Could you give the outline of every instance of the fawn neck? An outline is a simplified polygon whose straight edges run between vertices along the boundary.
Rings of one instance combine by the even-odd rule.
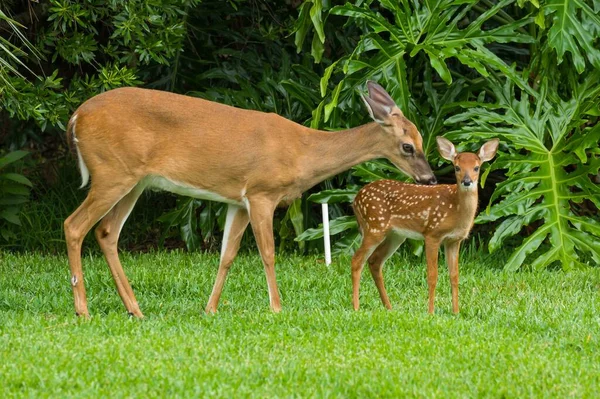
[[[461,189],[460,184],[453,185],[453,190],[455,193],[457,208],[456,210],[457,218],[455,225],[457,230],[471,230],[478,207],[478,191],[476,186],[471,190],[467,190]]]

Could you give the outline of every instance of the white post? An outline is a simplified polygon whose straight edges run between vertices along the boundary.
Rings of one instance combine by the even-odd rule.
[[[331,265],[331,255],[330,238],[329,225],[328,204],[323,202],[322,207],[323,231],[324,246],[325,256],[325,261],[326,265]]]

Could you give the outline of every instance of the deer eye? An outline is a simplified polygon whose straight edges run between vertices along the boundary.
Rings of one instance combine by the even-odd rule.
[[[411,154],[411,156],[414,152],[414,147],[412,145],[408,144],[403,144],[402,147],[403,151],[408,154]]]
[[[480,166],[476,166],[475,168],[474,166],[474,171],[477,172],[478,172],[480,168],[478,167]]]
[[[460,167],[459,166],[455,166],[455,171],[458,172],[460,171]]]

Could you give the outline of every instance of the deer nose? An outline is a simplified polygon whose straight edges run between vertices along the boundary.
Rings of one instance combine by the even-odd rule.
[[[469,179],[464,179],[462,182],[462,183],[465,187],[469,187],[472,183],[473,182]]]
[[[437,184],[437,180],[435,176],[431,175],[433,176],[423,177],[425,178],[421,177],[415,178],[415,180],[418,184],[433,185]]]

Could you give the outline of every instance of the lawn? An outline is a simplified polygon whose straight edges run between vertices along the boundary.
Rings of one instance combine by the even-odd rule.
[[[473,253],[461,262],[460,315],[450,313],[450,290],[446,269],[441,269],[434,317],[426,313],[427,296],[424,261],[410,256],[408,261],[397,255],[386,267],[386,282],[394,310],[384,310],[367,269],[363,274],[360,312],[352,311],[349,258],[336,260],[329,268],[315,257],[277,256],[277,273],[284,312],[275,315],[269,311],[266,284],[259,257],[246,253],[234,262],[216,315],[202,315],[219,264],[217,255],[160,252],[121,256],[146,319],[139,321],[127,316],[103,259],[95,253],[84,256],[91,321],[75,318],[66,257],[0,253],[0,397],[288,397],[554,397],[599,397],[600,388],[600,270],[507,273],[501,270],[499,259]]]

